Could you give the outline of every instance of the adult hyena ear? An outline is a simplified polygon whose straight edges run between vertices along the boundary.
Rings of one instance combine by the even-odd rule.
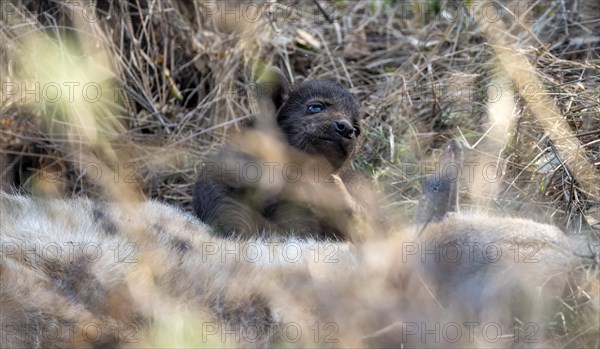
[[[434,173],[427,177],[415,216],[414,221],[417,227],[418,232],[422,231],[429,222],[436,222],[440,221],[449,213],[458,212],[459,184],[462,166],[464,159],[462,145],[456,140],[452,140],[445,148],[439,160],[439,165]]]
[[[275,67],[268,67],[262,74],[258,80],[257,85],[257,98],[261,107],[270,102],[276,114],[289,96],[290,86],[289,82],[281,70]]]

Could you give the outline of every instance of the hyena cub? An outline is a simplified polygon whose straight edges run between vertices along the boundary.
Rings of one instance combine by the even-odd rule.
[[[248,237],[259,234],[309,236],[319,239],[360,239],[351,230],[358,226],[357,222],[371,222],[376,214],[376,200],[369,180],[361,174],[350,169],[350,162],[355,158],[361,142],[360,115],[359,106],[349,91],[337,83],[329,81],[306,81],[293,88],[279,70],[270,70],[271,82],[259,84],[259,103],[262,107],[261,112],[253,124],[222,149],[213,160],[205,163],[194,189],[193,211],[199,218],[213,227],[222,236]]]

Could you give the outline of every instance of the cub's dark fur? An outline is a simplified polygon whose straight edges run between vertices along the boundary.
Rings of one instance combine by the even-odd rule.
[[[349,224],[362,212],[364,217],[376,212],[376,204],[369,180],[359,173],[350,169],[349,164],[356,156],[361,142],[360,117],[359,106],[349,91],[337,83],[329,81],[306,81],[292,88],[285,77],[278,71],[270,72],[277,78],[268,85],[261,83],[259,102],[262,106],[261,113],[250,128],[245,130],[240,137],[251,130],[259,132],[261,138],[274,134],[285,150],[283,158],[272,155],[261,156],[248,149],[254,140],[244,139],[236,145],[229,144],[204,168],[194,189],[194,212],[201,219],[212,226],[223,236],[247,237],[259,234],[288,234],[326,239],[350,239]],[[274,169],[279,175],[282,170],[286,176],[276,188],[268,186],[273,182],[267,176],[271,170],[269,162],[275,162],[279,167]],[[249,164],[263,170],[259,179],[250,181],[242,170]],[[291,168],[294,175],[288,175]],[[302,199],[297,196],[307,196]]]

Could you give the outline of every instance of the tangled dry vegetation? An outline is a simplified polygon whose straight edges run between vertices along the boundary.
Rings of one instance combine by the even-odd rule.
[[[475,11],[479,2],[447,2],[341,1],[329,6],[312,2],[266,2],[108,1],[85,7],[86,3],[21,1],[3,2],[2,51],[2,186],[14,186],[41,193],[97,195],[107,177],[136,183],[140,194],[189,207],[191,188],[202,160],[255,109],[252,89],[258,73],[267,64],[279,65],[295,82],[304,79],[333,79],[349,87],[364,108],[366,139],[355,165],[373,178],[379,190],[386,195],[388,207],[400,215],[413,210],[423,174],[429,168],[420,165],[447,139],[459,137],[468,145],[467,161],[496,164],[497,180],[469,185],[463,202],[510,213],[528,212],[528,216],[551,217],[559,226],[577,231],[598,225],[600,94],[598,67],[597,7],[589,2],[559,0],[530,3],[504,2]],[[81,149],[88,142],[95,156],[110,164],[99,180],[97,164],[89,159],[82,166]],[[77,123],[86,136],[67,138],[65,130]],[[62,96],[57,104],[54,84],[60,85]],[[75,99],[62,104],[72,90]]]
[[[254,85],[259,74],[268,64],[280,67],[295,83],[304,79],[331,79],[349,88],[363,107],[365,140],[355,166],[371,177],[387,204],[383,207],[399,220],[412,215],[423,178],[442,143],[458,137],[466,147],[466,161],[476,170],[463,172],[462,202],[478,209],[544,220],[550,220],[570,234],[584,232],[592,239],[600,239],[600,41],[600,7],[592,1],[554,0],[524,2],[501,1],[488,6],[484,2],[431,0],[415,1],[297,1],[231,2],[159,0],[79,2],[14,0],[2,2],[0,68],[2,87],[0,146],[2,189],[15,188],[45,196],[104,195],[156,198],[190,209],[192,187],[203,159],[222,144],[256,108]],[[577,344],[597,346],[587,327]],[[481,179],[484,169],[494,180]]]
[[[269,2],[105,1],[92,6],[77,3],[24,1],[3,2],[2,51],[2,185],[21,187],[40,193],[97,195],[107,177],[113,177],[112,187],[122,181],[136,182],[139,193],[189,207],[191,188],[202,160],[257,107],[253,103],[253,87],[257,75],[266,64],[280,66],[295,82],[304,79],[332,79],[350,88],[364,108],[366,139],[356,166],[372,177],[379,190],[387,196],[388,208],[401,215],[413,210],[427,166],[421,166],[445,140],[458,137],[468,145],[467,162],[496,164],[493,181],[478,180],[481,172],[466,181],[463,202],[494,210],[537,217],[551,217],[559,226],[577,231],[598,226],[600,91],[597,6],[589,2],[559,0],[527,3],[508,1],[482,7],[480,2],[442,1],[342,1],[326,5],[311,1]],[[81,149],[87,142],[94,155],[110,165],[98,180],[96,162],[82,160]],[[84,136],[68,137],[66,130],[75,124]],[[62,97],[56,98],[54,83],[61,87]]]

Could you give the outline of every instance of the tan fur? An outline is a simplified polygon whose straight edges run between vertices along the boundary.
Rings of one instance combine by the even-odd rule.
[[[0,193],[2,257],[0,267],[0,305],[1,347],[48,348],[182,346],[206,347],[220,345],[247,347],[382,346],[434,347],[529,346],[518,341],[524,334],[510,329],[517,317],[521,323],[539,325],[534,338],[543,341],[550,303],[563,293],[570,265],[578,261],[570,251],[566,237],[556,228],[526,220],[454,214],[440,223],[429,224],[417,241],[400,231],[392,238],[353,245],[299,239],[234,241],[212,237],[209,228],[190,215],[168,205],[152,202],[132,204],[100,203],[84,199],[62,200],[40,200]],[[428,257],[427,252],[437,247],[466,243],[482,246],[492,244],[506,253],[493,263],[481,257],[437,261]],[[414,331],[412,325],[429,329],[440,326],[440,331],[455,323],[464,334],[455,342]],[[502,328],[505,336],[495,343],[482,335],[482,327],[490,323]],[[537,247],[536,263],[522,263],[532,250],[510,250],[526,243]],[[479,322],[472,337],[467,335],[468,321]],[[36,326],[49,326],[48,330],[30,330]],[[49,329],[60,330],[56,336]]]

